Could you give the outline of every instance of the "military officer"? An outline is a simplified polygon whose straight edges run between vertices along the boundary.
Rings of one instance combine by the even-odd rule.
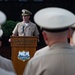
[[[41,26],[43,30],[42,35],[43,33],[43,37],[45,41],[45,42],[47,45],[46,47],[39,50],[35,53],[34,57],[30,60],[29,61],[26,68],[25,69],[23,75],[75,75],[75,48],[74,48],[71,46],[70,45],[67,40],[68,31],[69,27],[75,23],[75,15],[71,12],[65,9],[56,7],[47,7],[49,8],[44,8],[38,11],[34,16],[34,20],[38,26],[39,24],[40,28]]]
[[[30,21],[30,17],[32,14],[29,10],[23,9],[22,10],[22,17],[23,21],[18,23],[17,24],[14,29],[12,33],[13,33],[12,36],[38,36],[39,34],[38,28],[37,27],[35,23],[34,25],[34,23]]]

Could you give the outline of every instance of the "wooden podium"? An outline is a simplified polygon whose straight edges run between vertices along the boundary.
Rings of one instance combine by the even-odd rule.
[[[38,40],[38,37],[34,37],[34,36],[31,37],[31,36],[30,37],[28,36],[26,37],[26,36],[11,36],[11,49],[12,49],[12,53],[11,53],[12,55],[11,55],[11,60],[12,60],[15,69],[15,68],[17,75],[22,75],[25,67],[29,59],[34,56],[33,56],[36,50],[36,47],[37,47],[37,40]],[[25,54],[25,52],[28,52],[29,55],[30,55],[30,58],[27,59],[25,60],[22,55],[24,55],[25,56],[24,54]],[[21,54],[23,54],[21,55]]]

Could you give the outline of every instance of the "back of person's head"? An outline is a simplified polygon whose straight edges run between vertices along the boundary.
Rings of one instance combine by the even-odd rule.
[[[6,21],[6,16],[4,12],[0,11],[0,38],[3,34],[3,29],[2,31],[1,27]]]
[[[63,31],[67,29],[67,28],[75,23],[75,15],[71,12],[67,10],[62,8],[52,7],[47,7],[49,8],[44,8],[40,10],[37,12],[36,13],[34,16],[34,20],[36,24],[37,22],[37,26],[38,25],[42,28],[46,30],[52,32],[50,31],[58,32],[56,31],[60,32],[58,31]]]
[[[66,41],[67,39],[67,31],[69,27],[75,23],[75,15],[71,12],[68,10],[62,8],[54,7],[47,7],[49,8],[44,8],[38,11],[34,16],[34,20],[36,24],[42,28],[45,32],[43,33],[45,41],[47,40],[48,41],[47,39],[50,38],[50,41],[50,42],[53,41],[52,39],[54,39],[59,41],[60,40],[64,38],[65,38]],[[58,39],[56,39],[56,36],[57,38]],[[53,38],[51,39],[51,37]],[[59,40],[58,37],[59,38],[60,38]]]

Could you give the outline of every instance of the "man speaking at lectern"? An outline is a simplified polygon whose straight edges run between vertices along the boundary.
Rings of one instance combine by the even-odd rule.
[[[23,21],[18,23],[17,24],[14,29],[12,33],[13,33],[12,36],[38,36],[39,34],[39,32],[37,28],[36,24],[34,24],[34,23],[30,21],[30,17],[32,14],[29,10],[23,9],[22,12],[22,17]]]

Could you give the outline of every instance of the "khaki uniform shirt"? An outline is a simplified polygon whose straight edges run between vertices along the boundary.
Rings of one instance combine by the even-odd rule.
[[[39,54],[34,56],[28,63],[27,66],[24,71],[23,75],[75,75],[75,48],[71,47],[68,43],[58,43],[53,45],[49,48],[50,47],[45,48],[48,50],[44,50],[45,52],[44,51],[43,53],[43,49],[41,54],[39,51]]]
[[[2,68],[7,71],[12,72],[16,73],[15,72],[12,62],[11,61],[11,60],[8,59],[1,56],[0,57],[0,68]]]
[[[28,26],[27,27],[23,21],[21,22],[19,22],[14,29],[12,33],[19,36],[38,36],[39,34],[39,32],[36,25],[30,21]]]

